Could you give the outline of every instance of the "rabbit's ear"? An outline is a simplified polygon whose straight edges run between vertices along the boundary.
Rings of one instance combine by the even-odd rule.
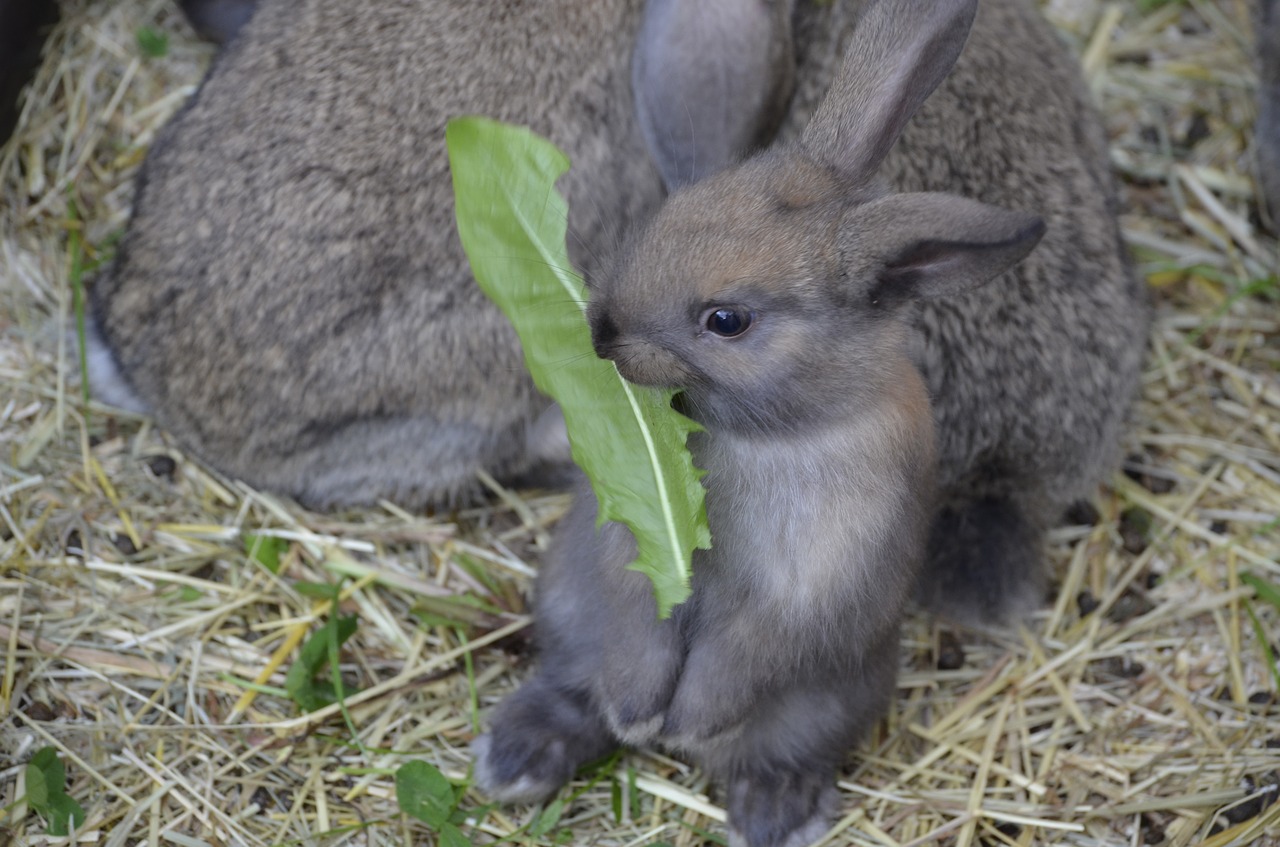
[[[874,279],[868,296],[871,303],[889,305],[909,299],[943,296],[977,288],[1012,267],[1036,247],[1046,228],[1039,216],[1000,208],[952,195],[928,193],[890,195],[849,210],[841,223],[841,241],[849,257],[859,257],[873,268]]]
[[[897,140],[909,119],[952,69],[961,52],[976,13],[978,0],[877,0],[866,10],[850,39],[841,70],[803,134],[802,141],[811,154],[851,181],[869,178]]]
[[[693,183],[739,160],[747,153],[771,140],[792,93],[795,75],[791,17],[794,0],[647,0],[642,26],[633,57],[632,78],[638,120],[649,149],[669,190]]]

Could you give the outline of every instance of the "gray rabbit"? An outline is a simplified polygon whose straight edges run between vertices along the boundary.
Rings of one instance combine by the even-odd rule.
[[[679,405],[706,428],[690,438],[695,461],[703,469],[714,548],[695,555],[692,598],[660,622],[646,579],[624,567],[635,557],[634,539],[618,523],[596,528],[594,493],[582,486],[537,584],[539,671],[494,712],[492,733],[477,742],[477,780],[493,797],[526,801],[547,798],[582,764],[620,743],[657,743],[689,753],[724,786],[732,846],[805,845],[825,832],[835,797],[834,775],[851,745],[883,714],[893,692],[900,618],[924,558],[933,514],[936,458],[930,397],[908,350],[918,303],[942,306],[959,294],[1005,300],[1016,278],[983,288],[1028,254],[1045,232],[1037,216],[939,192],[892,193],[877,172],[915,111],[954,66],[970,29],[978,0],[880,0],[859,21],[831,89],[798,139],[676,193],[622,254],[618,268],[592,284],[588,316],[596,351],[632,382],[683,389]]]
[[[480,467],[508,480],[568,458],[553,412],[531,386],[512,327],[475,286],[457,237],[443,131],[449,117],[474,113],[529,126],[568,152],[574,167],[561,184],[571,202],[570,252],[576,266],[591,277],[613,253],[625,229],[653,213],[665,190],[645,146],[631,91],[631,55],[642,20],[641,0],[349,2],[345,0],[264,0],[184,109],[157,138],[140,177],[133,216],[113,266],[92,286],[91,383],[96,397],[152,414],[186,446],[222,471],[320,507],[392,498],[408,505],[466,500]],[[761,0],[706,0],[686,21],[733,19],[754,34],[717,49],[714,27],[702,44],[709,60],[733,46],[736,83],[768,94],[756,106],[722,114],[704,148],[704,172],[768,139],[780,119],[791,84],[791,52],[770,47],[791,42],[785,10]]]

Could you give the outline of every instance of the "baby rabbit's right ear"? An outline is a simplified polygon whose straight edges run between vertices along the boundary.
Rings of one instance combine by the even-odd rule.
[[[794,87],[795,64],[791,27],[794,0],[647,0],[641,29],[633,57],[632,80],[638,120],[646,142],[669,191],[692,184],[741,159],[746,154],[770,142],[782,118]]]
[[[1001,208],[953,195],[934,193],[892,194],[849,209],[841,222],[840,239],[845,259],[871,271],[866,301],[877,306],[891,306],[911,299],[937,297],[971,290],[990,281],[1020,261],[1037,245],[1045,230],[1045,223],[1036,215]],[[845,274],[848,279],[863,279],[866,275],[856,272]]]
[[[978,0],[880,0],[872,3],[858,23],[846,49],[843,66],[801,138],[805,150],[849,181],[861,182],[871,177],[922,103],[951,71],[963,48],[977,10]]]

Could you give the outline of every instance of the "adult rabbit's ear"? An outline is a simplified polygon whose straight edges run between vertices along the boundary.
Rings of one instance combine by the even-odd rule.
[[[737,161],[771,140],[789,102],[794,85],[795,65],[791,25],[794,0],[647,0],[642,26],[633,57],[632,80],[638,120],[649,149],[669,191],[696,182]]]
[[[976,14],[978,0],[877,0],[863,13],[847,45],[842,67],[823,101],[803,133],[802,142],[812,156],[852,182],[870,178],[920,106],[950,72],[959,57]]]

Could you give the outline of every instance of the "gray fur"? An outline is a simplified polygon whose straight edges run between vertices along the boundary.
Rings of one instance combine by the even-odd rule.
[[[223,45],[232,39],[250,18],[256,8],[258,0],[179,0],[180,6],[193,27],[202,37]]]
[[[790,32],[793,0],[647,0],[644,23],[634,52],[633,79],[639,121],[647,143],[669,189],[693,184],[770,142],[794,87],[793,39]]]
[[[885,0],[868,11],[868,26],[855,32],[838,83],[803,138],[676,193],[622,254],[617,270],[596,280],[587,313],[596,350],[632,382],[682,389],[679,404],[706,428],[689,439],[696,465],[703,468],[713,549],[694,554],[692,595],[667,621],[658,620],[648,581],[625,566],[635,557],[634,539],[617,523],[596,527],[595,496],[582,485],[539,578],[536,607],[541,663],[532,681],[499,707],[479,751],[481,786],[498,798],[529,799],[529,785],[550,789],[546,761],[530,759],[530,749],[554,750],[555,773],[572,770],[560,750],[598,750],[604,733],[628,743],[656,743],[690,754],[724,786],[732,845],[771,847],[807,844],[824,832],[834,801],[833,777],[850,746],[884,713],[893,691],[900,620],[924,558],[935,505],[934,421],[923,380],[908,355],[913,303],[976,290],[1028,254],[1044,232],[1036,217],[940,194],[890,194],[874,174],[878,160],[901,133],[913,110],[940,81],[959,51],[977,0]],[[885,124],[874,132],[841,132],[846,109],[861,105]],[[745,331],[716,332],[721,310],[749,316]],[[950,59],[907,49],[920,40],[952,46]],[[562,716],[567,701],[583,711],[567,730]],[[526,719],[538,712],[549,718],[542,726]]]
[[[538,465],[526,434],[548,403],[533,390],[512,328],[475,285],[457,238],[443,131],[448,118],[473,113],[530,126],[566,149],[575,167],[561,183],[571,202],[570,254],[583,273],[594,274],[628,225],[650,213],[662,197],[662,184],[643,147],[630,96],[630,53],[640,22],[640,0],[475,3],[470,0],[350,3],[346,0],[268,0],[227,48],[185,110],[157,137],[140,180],[134,214],[113,268],[92,287],[93,314],[123,376],[162,424],[190,449],[227,473],[319,506],[393,498],[410,505],[468,498],[477,467],[509,479]]]
[[[920,598],[933,608],[970,623],[991,623],[1024,613],[1043,602],[1043,534],[1073,500],[1092,497],[1098,483],[1116,466],[1121,431],[1138,384],[1149,318],[1148,292],[1129,267],[1117,223],[1117,199],[1102,125],[1075,62],[1046,21],[1024,0],[982,0],[965,49],[951,74],[915,115],[879,172],[898,191],[946,191],[1004,208],[1031,211],[1043,217],[1047,231],[1035,252],[993,285],[948,299],[923,301],[914,308],[913,356],[926,379],[938,423],[941,497],[952,519],[938,522]],[[781,138],[796,138],[824,95],[840,45],[857,23],[857,4],[809,5],[796,25],[799,82]],[[1026,524],[1000,527],[995,515]],[[1004,540],[986,543],[997,529]]]
[[[198,93],[156,140],[139,182],[132,221],[113,267],[92,287],[93,315],[107,350],[96,356],[90,384],[126,386],[186,447],[224,472],[320,507],[390,498],[409,506],[465,500],[477,494],[476,469],[512,481],[569,462],[563,439],[537,425],[548,403],[531,386],[514,331],[473,282],[457,237],[443,131],[448,118],[473,113],[529,126],[566,150],[574,166],[559,186],[570,199],[570,258],[588,278],[605,265],[627,228],[651,214],[664,195],[660,176],[646,153],[630,88],[632,52],[642,22],[642,0],[602,0],[349,2],[345,0],[267,0],[218,59]],[[743,124],[763,133],[777,116],[747,117]]]
[[[1270,222],[1273,230],[1280,233],[1280,3],[1275,0],[1259,0],[1256,38],[1259,61],[1259,78],[1258,111],[1255,132],[1264,202],[1269,208]]]
[[[398,499],[411,504],[466,496],[476,467],[509,479],[537,469],[555,439],[527,431],[545,407],[525,375],[512,331],[470,281],[455,235],[441,129],[449,115],[475,111],[533,125],[569,151],[575,168],[561,184],[571,199],[571,255],[591,280],[609,260],[622,232],[655,209],[663,191],[632,113],[630,52],[642,22],[638,0],[592,3],[484,4],[422,0],[430,6],[267,0],[186,110],[159,138],[141,181],[135,216],[114,269],[93,288],[93,307],[118,379],[188,446],[223,471],[318,505]],[[1042,533],[1067,503],[1086,496],[1114,464],[1120,428],[1139,373],[1148,314],[1146,292],[1125,264],[1102,128],[1068,52],[1026,0],[984,0],[956,69],[921,108],[879,171],[899,191],[943,191],[1044,216],[1048,230],[1039,249],[995,287],[913,307],[911,348],[933,398],[940,436],[940,477],[948,520],[939,520],[924,600],[970,621],[1017,614],[1039,601]],[[823,97],[865,2],[799,2],[793,21],[797,85],[781,137],[796,140]],[[1005,527],[990,562],[981,551],[1000,514],[1026,526]],[[929,592],[958,575],[966,591]],[[524,55],[514,45],[531,41],[547,47]]]

